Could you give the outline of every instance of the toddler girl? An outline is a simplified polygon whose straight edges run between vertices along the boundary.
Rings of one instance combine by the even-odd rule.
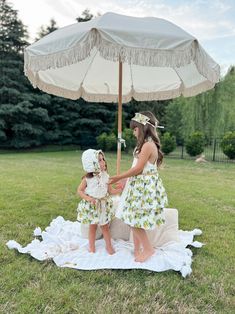
[[[77,193],[82,199],[78,205],[77,211],[78,213],[77,220],[84,224],[89,224],[89,251],[93,253],[95,252],[95,242],[97,226],[99,223],[106,245],[106,250],[111,255],[115,253],[111,243],[111,239],[109,227],[110,222],[114,216],[113,202],[110,194],[116,194],[121,193],[122,189],[115,189],[108,185],[109,176],[107,172],[107,165],[104,154],[101,150],[88,149],[82,153],[82,162],[83,168],[86,173],[77,189]]]

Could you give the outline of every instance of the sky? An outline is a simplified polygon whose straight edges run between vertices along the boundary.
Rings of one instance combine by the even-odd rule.
[[[54,18],[60,28],[61,27],[75,23],[77,18],[85,9],[89,9],[93,15],[102,14],[109,12],[113,12],[137,17],[152,16],[166,19],[176,24],[197,38],[200,43],[213,59],[220,65],[222,74],[225,74],[230,65],[235,65],[235,0],[98,0],[10,0],[7,2],[12,4],[14,9],[18,10],[18,16],[27,27],[30,37],[30,42],[33,42],[39,30],[42,25],[49,25],[51,18]]]

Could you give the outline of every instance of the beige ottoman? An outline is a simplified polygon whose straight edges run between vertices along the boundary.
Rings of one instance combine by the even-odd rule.
[[[150,240],[150,241],[154,247],[160,247],[170,242],[177,242],[179,241],[178,232],[178,210],[176,209],[170,208],[166,208],[164,209],[165,219],[165,224],[155,228],[156,229],[147,231],[148,236]]]
[[[164,245],[170,242],[179,242],[178,233],[178,209],[166,208],[164,209],[165,219],[165,224],[155,228],[156,229],[147,231],[148,236],[151,242],[154,247],[159,247]],[[113,239],[119,239],[128,240],[128,234],[130,234],[129,239],[133,243],[133,239],[132,232],[130,232],[131,228],[125,224],[120,220],[116,218],[111,224],[111,234]]]
[[[117,218],[113,219],[115,220],[112,220],[110,227],[111,238],[115,240],[121,239],[125,241],[129,241],[130,237],[130,234],[131,228],[121,220]]]
[[[88,239],[89,235],[89,224],[85,224],[81,223],[80,226],[80,235],[83,239],[84,238]],[[96,233],[96,240],[100,239],[102,236],[102,232],[100,227],[98,225]]]

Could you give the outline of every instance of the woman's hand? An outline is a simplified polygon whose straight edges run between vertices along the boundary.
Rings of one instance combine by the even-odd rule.
[[[122,179],[116,184],[116,188],[123,190],[126,184],[127,180],[128,179]]]
[[[119,175],[115,175],[117,176],[113,176],[109,178],[109,184],[113,184],[119,181],[120,179]]]

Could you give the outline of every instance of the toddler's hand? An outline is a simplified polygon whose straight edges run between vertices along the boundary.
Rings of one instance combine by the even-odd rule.
[[[96,205],[96,199],[95,199],[91,197],[90,197],[88,201],[92,204],[95,205]]]
[[[122,183],[118,183],[115,185],[115,189],[120,191],[121,193],[123,191],[124,187]]]

